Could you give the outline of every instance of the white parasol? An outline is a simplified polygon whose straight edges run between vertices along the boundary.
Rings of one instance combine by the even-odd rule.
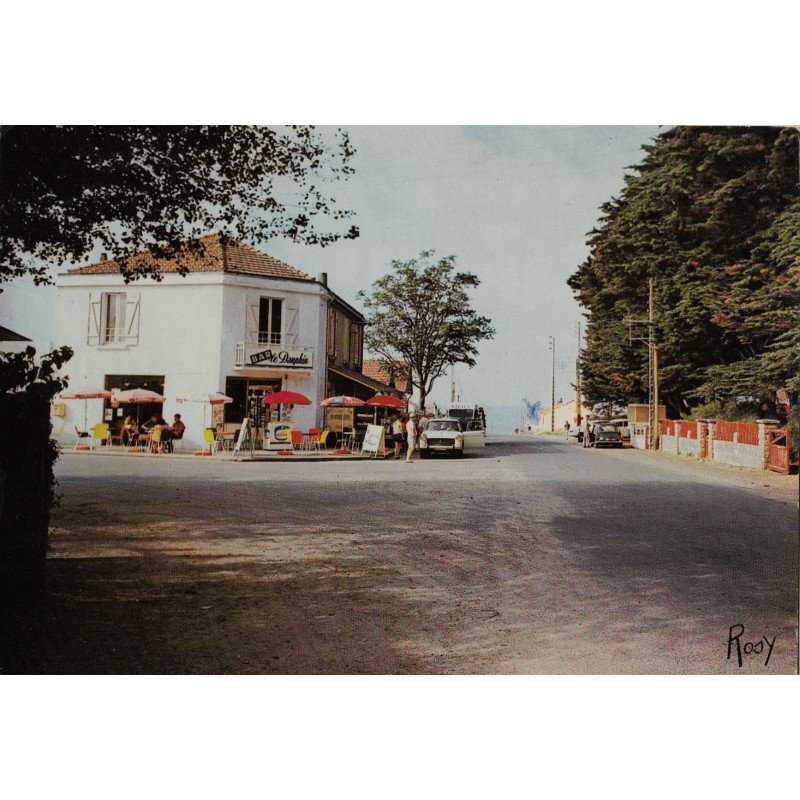
[[[113,395],[113,401],[119,404],[137,404],[137,426],[139,421],[139,412],[138,408],[139,404],[148,403],[164,403],[166,398],[155,392],[141,388],[134,389],[118,392]]]
[[[84,423],[83,431],[87,432],[87,425],[88,413],[87,409],[88,403],[88,399],[107,399],[113,397],[110,391],[89,386],[83,386],[75,390],[64,392],[60,394],[60,399],[66,400],[77,399],[84,399],[85,406]]]
[[[185,398],[177,398],[177,403],[190,402],[200,402],[208,404],[212,406],[217,405],[221,405],[233,402],[232,398],[220,392],[213,393],[194,393]],[[206,410],[204,405],[203,413],[204,412],[203,428],[206,429]]]

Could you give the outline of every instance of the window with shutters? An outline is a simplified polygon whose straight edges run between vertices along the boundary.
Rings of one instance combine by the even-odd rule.
[[[328,309],[327,324],[327,354],[330,356],[335,356],[335,333],[336,313],[334,309],[329,307]]]
[[[103,292],[98,295],[90,296],[87,335],[87,344],[95,346],[129,346],[138,344],[139,334],[140,295],[123,292]]]
[[[125,316],[126,294],[122,292],[111,292],[102,294],[101,340],[104,344],[124,341],[125,333]]]
[[[352,365],[360,367],[362,363],[362,326],[352,321],[350,331],[350,361]]]
[[[282,329],[283,301],[275,298],[261,297],[259,305],[258,342],[260,344],[280,345],[282,342]]]

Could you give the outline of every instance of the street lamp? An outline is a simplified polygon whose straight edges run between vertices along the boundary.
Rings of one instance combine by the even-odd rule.
[[[551,433],[553,433],[555,429],[554,418],[554,398],[555,394],[554,390],[555,380],[555,337],[549,335],[549,348],[552,352],[552,370],[551,393]]]

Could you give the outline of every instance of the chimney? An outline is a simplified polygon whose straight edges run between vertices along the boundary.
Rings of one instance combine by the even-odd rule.
[[[107,253],[101,253],[100,256],[100,263],[106,262],[108,257],[107,258]]]
[[[327,272],[323,272],[318,274],[318,282],[327,287],[328,283],[328,277]]]

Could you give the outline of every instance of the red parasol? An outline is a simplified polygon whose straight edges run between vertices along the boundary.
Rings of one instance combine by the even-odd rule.
[[[296,405],[311,405],[311,400],[303,394],[290,391],[279,391],[267,394],[263,398],[264,405],[283,405],[287,404]]]
[[[388,408],[394,408],[398,409],[405,408],[405,401],[392,395],[378,394],[366,401],[366,405]]]

